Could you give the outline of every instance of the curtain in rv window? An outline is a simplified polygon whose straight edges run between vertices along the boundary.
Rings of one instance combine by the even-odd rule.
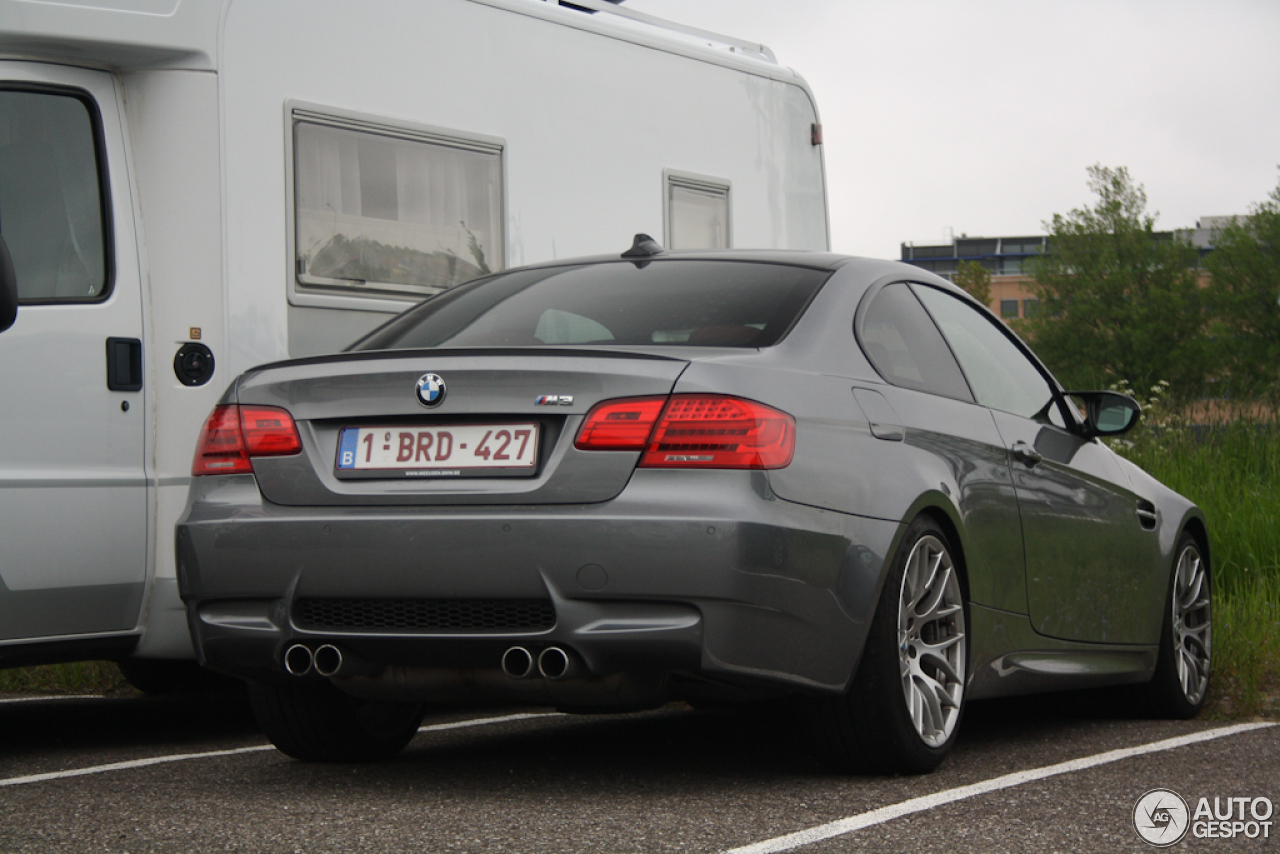
[[[294,127],[295,242],[298,283],[320,290],[386,296],[431,294],[502,267],[501,192],[501,150],[361,130],[300,121]]]

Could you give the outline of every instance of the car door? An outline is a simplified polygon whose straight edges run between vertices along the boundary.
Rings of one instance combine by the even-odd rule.
[[[1144,625],[1149,588],[1142,569],[1152,532],[1144,528],[1138,500],[1111,452],[1096,439],[1083,439],[1051,380],[999,321],[950,293],[925,285],[912,286],[937,322],[962,367],[978,402],[990,408],[1008,452],[1022,524],[1029,614],[1038,633],[1068,640],[1119,643],[1149,642],[1149,628]]]
[[[0,335],[0,642],[126,631],[137,627],[145,585],[147,545],[147,483],[145,477],[141,286],[116,82],[108,73],[28,62],[0,62],[0,231],[12,257],[20,297],[16,322]]]

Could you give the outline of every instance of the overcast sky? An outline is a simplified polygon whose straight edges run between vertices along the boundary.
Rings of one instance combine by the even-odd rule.
[[[815,94],[824,129],[833,250],[896,259],[901,242],[946,242],[951,234],[999,236],[1042,233],[1045,219],[1092,202],[1085,169],[1088,165],[1125,166],[1144,187],[1160,229],[1191,227],[1201,216],[1243,213],[1268,195],[1280,178],[1280,0],[750,0],[627,0],[629,8],[770,46],[780,62],[804,75]]]

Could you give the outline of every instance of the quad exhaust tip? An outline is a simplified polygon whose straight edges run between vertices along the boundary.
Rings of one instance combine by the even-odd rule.
[[[525,679],[539,676],[548,680],[556,680],[579,675],[582,668],[578,659],[573,653],[556,646],[545,647],[536,656],[528,649],[521,646],[513,646],[504,653],[501,660],[501,667],[504,674],[513,679]]]
[[[501,666],[504,673],[509,677],[515,679],[524,679],[534,675],[535,661],[531,652],[523,647],[519,646],[513,646],[504,653],[501,660]]]
[[[294,644],[285,651],[283,662],[286,672],[295,676],[303,676],[311,671],[314,663],[313,654],[309,648],[302,644]]]
[[[561,679],[570,674],[574,663],[572,658],[564,649],[554,646],[543,649],[538,658],[538,671],[545,678],[551,680]]]
[[[313,656],[313,667],[317,674],[323,677],[331,677],[335,675],[341,670],[344,660],[343,654],[339,648],[331,644],[324,644],[317,648]]]

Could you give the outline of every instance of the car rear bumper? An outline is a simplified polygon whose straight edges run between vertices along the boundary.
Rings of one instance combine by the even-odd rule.
[[[179,581],[200,661],[210,667],[254,680],[284,679],[283,653],[294,644],[333,644],[371,673],[390,668],[445,671],[497,671],[503,653],[516,644],[537,653],[551,646],[567,649],[590,678],[629,673],[680,673],[725,680],[833,691],[844,690],[852,676],[876,601],[882,565],[898,528],[897,523],[830,512],[777,499],[762,472],[638,470],[619,497],[601,504],[482,507],[287,507],[264,502],[251,475],[197,477],[186,514],[176,529]]]

